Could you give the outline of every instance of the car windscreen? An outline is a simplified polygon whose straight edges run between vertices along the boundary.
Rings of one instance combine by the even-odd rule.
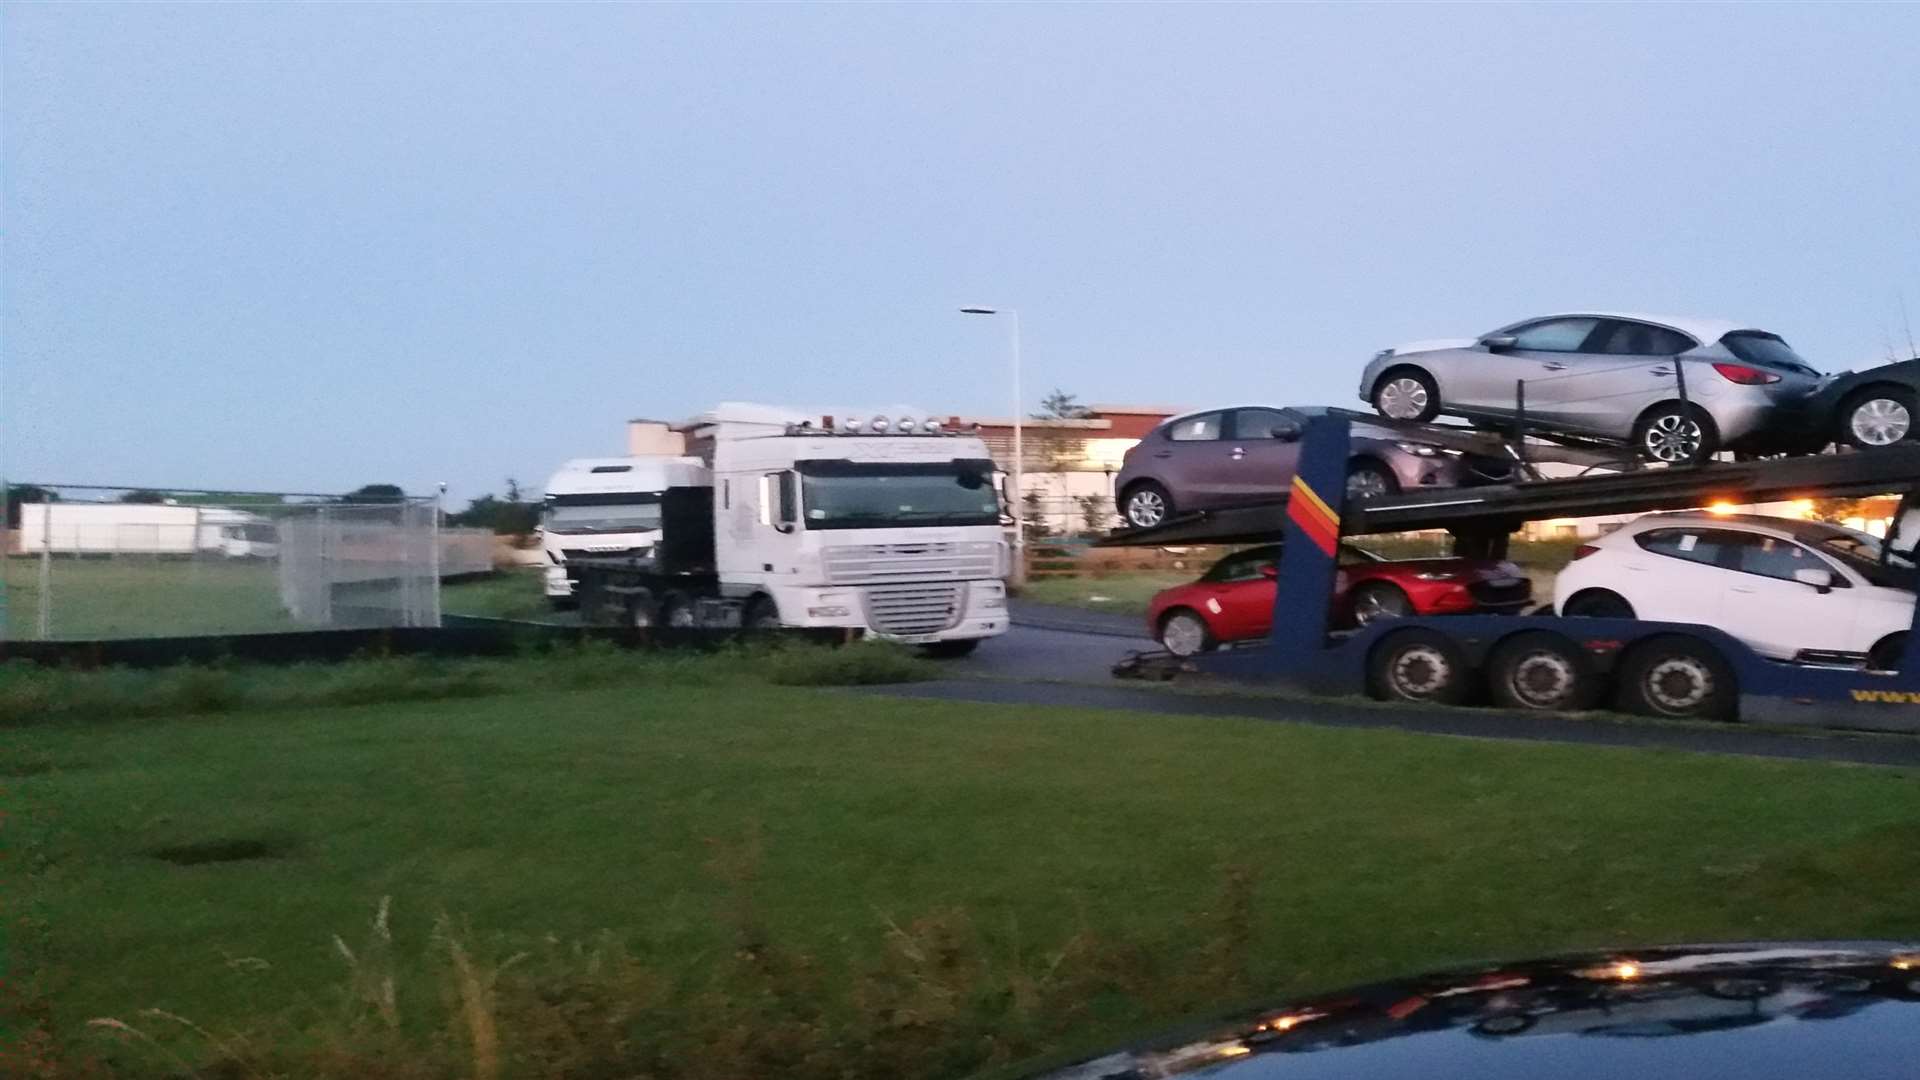
[[[958,459],[945,462],[915,463],[858,462],[843,460],[811,460],[798,463],[802,486],[802,509],[806,527],[812,530],[891,527],[999,525],[1000,503],[993,481],[993,465],[989,460]]]
[[[1897,553],[1883,563],[1883,543],[1880,539],[1858,531],[1835,526],[1808,533],[1803,538],[1824,554],[1835,558],[1862,576],[1871,584],[1884,587],[1914,590],[1920,579],[1912,560]]]
[[[1738,331],[1725,334],[1720,341],[1735,356],[1746,363],[1813,376],[1820,374],[1800,357],[1778,335],[1757,331]]]
[[[543,510],[541,525],[547,532],[562,535],[608,534],[658,530],[662,519],[661,492],[624,492],[550,496]]]

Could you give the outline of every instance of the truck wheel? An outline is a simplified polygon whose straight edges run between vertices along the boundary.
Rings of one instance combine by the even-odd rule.
[[[661,599],[657,615],[658,625],[674,629],[692,628],[696,625],[694,605],[690,598],[680,593],[668,593]]]
[[[748,629],[757,630],[779,629],[783,626],[776,603],[770,597],[760,595],[754,597],[747,605],[743,620],[743,626]]]
[[[1715,649],[1703,641],[1680,635],[1665,635],[1636,645],[1623,661],[1619,676],[1619,706],[1623,711],[1662,718],[1731,719],[1735,712],[1738,696],[1733,671]]]
[[[965,639],[934,642],[923,647],[925,655],[938,659],[955,659],[967,656],[974,652],[980,643],[979,639]]]
[[[1598,680],[1582,651],[1572,642],[1555,633],[1531,632],[1511,636],[1496,647],[1487,663],[1491,695],[1501,706],[1540,711],[1579,711],[1590,707],[1596,696]]]
[[[1369,691],[1379,700],[1455,705],[1465,697],[1468,681],[1467,665],[1458,647],[1445,636],[1429,630],[1409,629],[1389,634],[1374,648],[1369,661]]]

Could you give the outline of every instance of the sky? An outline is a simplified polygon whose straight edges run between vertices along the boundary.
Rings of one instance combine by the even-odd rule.
[[[1777,331],[1822,369],[1868,366],[1920,333],[1920,6],[1876,5],[320,5],[10,4],[0,14],[0,469],[12,481],[328,492],[384,481],[462,501],[517,479],[534,491],[563,458],[621,452],[627,417],[682,418],[720,401],[860,407],[910,401],[935,413],[1003,417],[1012,409],[1009,326],[961,305],[1020,310],[1026,407],[1057,386],[1086,402],[1199,405],[1244,401],[1352,405],[1364,361],[1393,342],[1474,334],[1557,309],[1626,309],[1726,317]]]

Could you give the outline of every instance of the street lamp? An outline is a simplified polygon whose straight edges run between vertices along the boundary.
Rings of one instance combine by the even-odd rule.
[[[1022,487],[1023,455],[1023,433],[1021,375],[1021,345],[1019,312],[1008,308],[1004,313],[1011,320],[1013,432],[1013,446],[1010,473],[1012,514],[1014,525],[1012,583],[1017,586],[1024,585],[1026,576],[1024,552],[1024,493]],[[1002,314],[997,308],[974,306],[959,309],[963,314],[992,316]]]

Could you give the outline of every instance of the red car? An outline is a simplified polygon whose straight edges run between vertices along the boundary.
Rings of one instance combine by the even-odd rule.
[[[1473,612],[1514,612],[1529,604],[1532,585],[1522,569],[1509,562],[1455,558],[1389,560],[1344,543],[1335,589],[1335,620],[1346,626],[1364,626],[1379,618]],[[1271,632],[1280,545],[1265,545],[1225,556],[1195,582],[1163,590],[1150,603],[1147,622],[1154,638],[1175,655],[1187,656],[1227,643],[1262,638]]]

